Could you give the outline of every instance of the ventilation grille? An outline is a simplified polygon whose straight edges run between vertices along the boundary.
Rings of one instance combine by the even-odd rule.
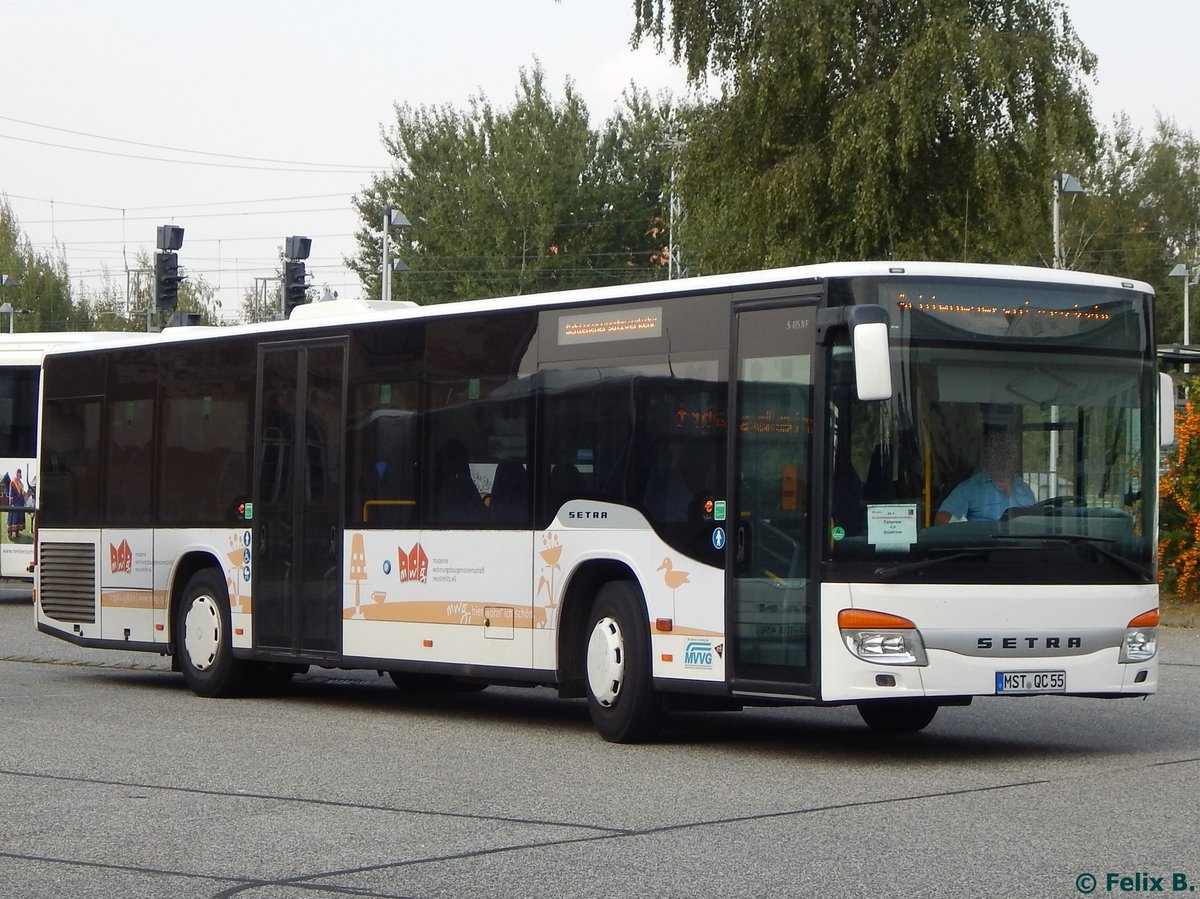
[[[94,624],[96,598],[95,545],[79,543],[52,543],[42,542],[40,546],[39,570],[40,576],[39,600],[44,615],[60,621]]]

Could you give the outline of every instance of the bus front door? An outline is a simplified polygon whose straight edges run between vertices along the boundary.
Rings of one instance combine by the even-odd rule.
[[[810,695],[813,689],[815,624],[814,592],[810,575],[812,424],[816,307],[793,297],[785,305],[761,303],[735,310],[734,426],[730,430],[733,478],[727,572],[731,686],[736,691]]]
[[[253,634],[256,648],[271,654],[303,656],[335,656],[341,652],[342,585],[341,580],[344,423],[346,347],[343,339],[305,343],[292,342],[264,345],[259,351],[254,500]]]

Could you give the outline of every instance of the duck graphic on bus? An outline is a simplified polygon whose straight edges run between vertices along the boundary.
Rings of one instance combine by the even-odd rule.
[[[672,621],[676,620],[676,610],[675,595],[678,588],[689,582],[689,572],[676,569],[672,560],[668,557],[659,565],[657,570],[664,572],[663,578],[666,585],[671,591],[672,601]]]

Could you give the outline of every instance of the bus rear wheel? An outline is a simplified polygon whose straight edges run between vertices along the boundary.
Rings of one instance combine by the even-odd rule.
[[[195,694],[207,697],[225,697],[244,694],[253,686],[255,671],[253,663],[235,658],[232,649],[230,614],[227,592],[223,577],[213,568],[200,570],[189,579],[177,609],[174,632],[175,650],[185,682]]]
[[[664,714],[661,697],[654,689],[651,676],[649,630],[640,594],[632,582],[616,581],[604,585],[598,593],[589,616],[584,653],[589,713],[595,728],[607,741],[619,743],[636,743],[652,740],[659,732]]]
[[[873,730],[886,733],[913,733],[922,730],[933,720],[938,709],[937,703],[924,700],[916,700],[894,699],[859,703],[857,708],[865,723]]]

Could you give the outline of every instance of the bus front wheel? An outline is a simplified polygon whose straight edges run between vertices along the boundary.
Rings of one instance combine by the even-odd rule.
[[[663,714],[662,698],[654,689],[651,677],[649,631],[639,592],[631,582],[615,581],[604,585],[598,593],[590,614],[584,651],[589,712],[595,729],[608,741],[619,743],[644,742],[655,738],[661,726]]]
[[[204,569],[193,575],[188,581],[177,609],[174,632],[175,650],[185,682],[195,694],[207,697],[223,697],[243,694],[253,685],[253,663],[233,658],[229,604],[224,580],[215,569]]]
[[[937,703],[923,700],[893,699],[859,703],[857,707],[861,717],[872,730],[887,733],[912,733],[922,730],[932,721],[938,709]]]

